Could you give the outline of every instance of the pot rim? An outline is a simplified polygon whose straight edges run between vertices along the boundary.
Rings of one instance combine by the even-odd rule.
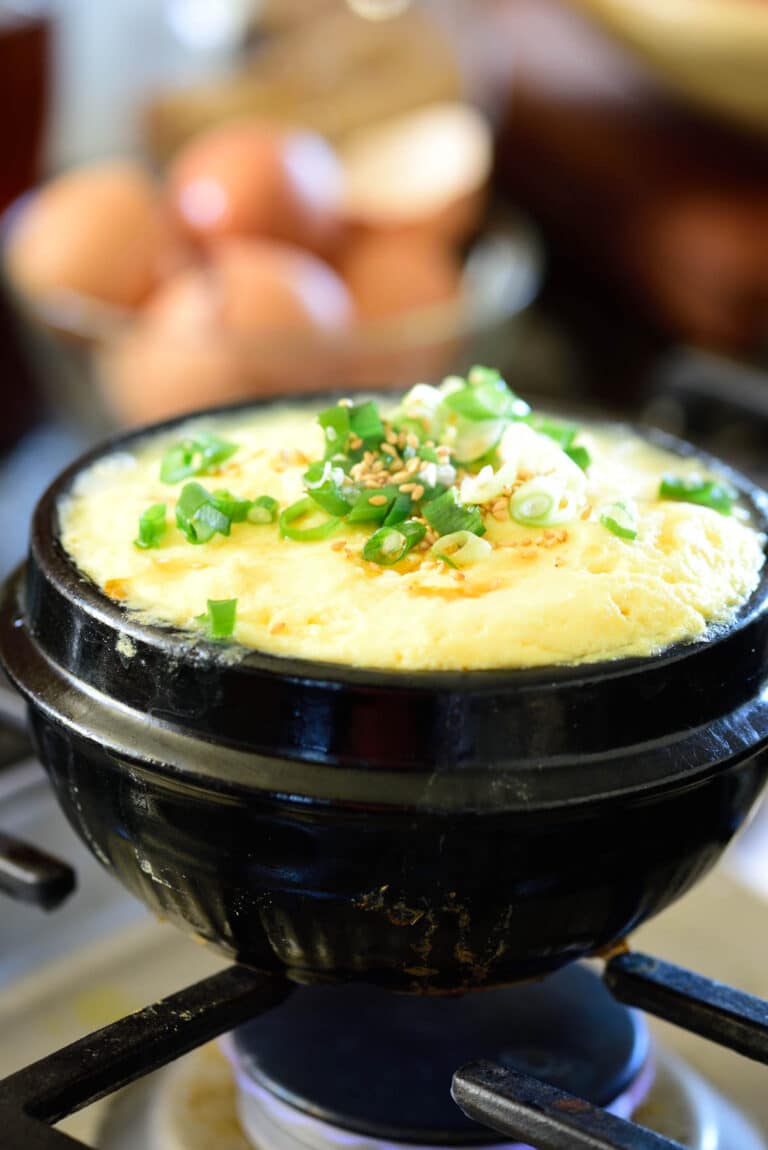
[[[148,770],[219,790],[242,786],[306,801],[464,810],[533,809],[694,784],[705,775],[746,760],[768,743],[768,564],[764,565],[759,585],[732,622],[694,643],[676,645],[656,656],[546,668],[400,672],[302,660],[203,641],[186,631],[142,623],[79,572],[58,541],[57,504],[80,472],[99,457],[188,422],[187,416],[116,437],[80,458],[51,485],[37,508],[24,587],[11,582],[0,601],[0,655],[28,701],[77,735],[102,741],[117,757]],[[647,439],[698,459],[734,484],[752,509],[758,529],[768,529],[768,497],[736,472],[662,433],[648,431]],[[275,402],[271,397],[208,412],[214,419]]]
[[[172,787],[220,794],[257,793],[283,804],[347,807],[352,811],[403,810],[458,814],[523,814],[570,809],[575,813],[599,803],[624,802],[700,785],[719,772],[751,761],[759,747],[754,735],[760,730],[760,746],[768,742],[768,691],[700,730],[689,730],[664,745],[623,749],[634,756],[631,771],[621,755],[607,759],[603,753],[580,759],[574,772],[571,761],[551,761],[543,772],[539,760],[516,761],[510,770],[493,764],[456,771],[424,765],[420,770],[361,769],[361,764],[313,761],[256,753],[216,741],[212,756],[210,739],[160,720],[148,724],[145,716],[75,679],[47,656],[24,625],[19,599],[23,593],[23,567],[0,590],[0,650],[11,680],[32,709],[73,738],[104,748],[118,769]],[[562,788],[564,770],[568,785]]]

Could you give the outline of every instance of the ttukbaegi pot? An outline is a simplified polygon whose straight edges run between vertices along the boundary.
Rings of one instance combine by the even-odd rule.
[[[684,892],[715,862],[752,807],[767,774],[768,573],[727,630],[656,657],[536,670],[415,673],[378,671],[237,651],[173,629],[141,623],[76,570],[58,542],[57,504],[80,471],[106,452],[135,445],[142,432],[116,439],[66,470],[43,497],[35,513],[28,563],[6,585],[0,607],[0,658],[26,700],[39,752],[70,822],[100,861],[151,909],[241,962],[264,968],[282,966],[299,981],[361,979],[408,991],[465,991],[538,975],[611,945]],[[738,475],[728,475],[765,531],[767,498]],[[662,444],[685,455],[692,449],[664,438]]]

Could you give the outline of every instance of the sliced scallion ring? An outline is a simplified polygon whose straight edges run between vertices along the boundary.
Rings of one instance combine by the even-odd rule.
[[[213,505],[233,522],[243,522],[247,517],[251,504],[250,500],[241,498],[228,491],[217,491],[210,494],[209,498]]]
[[[133,544],[140,549],[149,549],[158,547],[167,530],[166,513],[166,503],[156,503],[147,508],[140,516],[138,534]]]
[[[462,464],[475,463],[484,457],[495,448],[509,423],[504,419],[486,419],[473,421],[458,415],[455,425],[455,435],[451,444],[456,462]]]
[[[579,430],[577,425],[552,419],[542,415],[532,414],[526,421],[530,427],[538,433],[545,435],[558,444],[563,451],[567,451],[573,444]]]
[[[600,517],[600,523],[613,534],[620,538],[631,541],[637,539],[637,516],[635,510],[622,502],[616,502],[603,508]]]
[[[214,504],[209,493],[199,483],[187,483],[182,490],[176,505],[176,524],[190,543],[199,544],[207,542],[217,533],[227,536],[230,534],[231,522],[230,518]]]
[[[391,485],[385,487],[366,489],[360,492],[347,516],[348,522],[378,522],[383,523],[387,517],[398,495],[398,489]]]
[[[370,401],[349,408],[349,417],[351,432],[362,440],[366,447],[376,447],[383,441],[385,430],[376,402]]]
[[[565,483],[555,476],[539,476],[528,481],[515,491],[510,500],[509,511],[511,519],[525,526],[544,527],[554,526],[566,522],[574,518],[576,511],[576,499]]]
[[[486,557],[492,550],[491,544],[486,540],[467,530],[461,530],[442,537],[432,545],[431,554],[445,561],[451,566],[458,568],[470,566]]]
[[[350,422],[349,407],[342,405],[336,405],[318,413],[318,422],[324,433],[326,446],[325,459],[330,459],[338,454],[342,455],[346,454],[350,432]]]
[[[309,496],[319,507],[330,515],[341,516],[348,514],[357,493],[357,488],[347,488],[352,499],[345,498],[345,491],[330,479],[320,486],[308,491]]]
[[[431,527],[441,536],[463,530],[470,531],[477,535],[485,534],[485,528],[480,511],[475,507],[462,505],[455,488],[450,488],[434,499],[422,505],[422,513]]]
[[[278,499],[268,495],[262,495],[253,500],[251,503],[246,516],[248,522],[260,525],[276,522],[279,506]]]
[[[309,496],[305,496],[283,510],[279,519],[281,536],[295,541],[308,542],[321,540],[330,536],[342,522],[341,517],[331,517],[322,522],[306,527],[300,527],[295,525],[319,510],[317,506]]]
[[[565,449],[565,453],[581,470],[586,471],[591,464],[591,457],[590,453],[586,447],[582,445],[577,444]]]
[[[163,483],[172,484],[193,476],[207,474],[213,469],[231,457],[238,449],[238,445],[224,439],[210,432],[200,431],[195,435],[185,439],[174,445],[166,452],[161,463],[160,477]]]
[[[424,537],[427,528],[423,523],[413,520],[407,520],[395,526],[385,526],[376,531],[366,542],[362,553],[365,560],[384,566],[389,566],[401,561]]]
[[[211,638],[226,638],[231,636],[233,632],[236,618],[237,599],[213,600],[208,599],[207,604],[207,612],[197,618],[206,625]]]
[[[708,507],[724,515],[730,514],[738,493],[725,482],[703,479],[698,476],[684,477],[665,475],[660,482],[659,498],[664,499],[688,502]]]
[[[383,523],[387,526],[394,526],[406,520],[410,516],[413,505],[413,501],[408,493],[398,491],[397,495],[388,510]]]

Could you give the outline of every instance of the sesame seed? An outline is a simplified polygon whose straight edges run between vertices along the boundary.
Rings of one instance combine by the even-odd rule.
[[[387,430],[385,436],[387,443],[392,444],[396,444],[398,441],[398,436],[391,428]]]
[[[376,473],[383,471],[385,467],[385,463],[381,460],[376,460],[371,467],[371,472]]]
[[[418,448],[419,444],[418,437],[412,432],[405,437],[407,445],[414,449]]]
[[[400,484],[406,482],[409,478],[409,474],[407,470],[403,469],[396,472],[392,474],[391,479],[394,484]]]
[[[397,453],[396,448],[391,444],[387,442],[382,442],[379,446],[380,451],[387,454],[394,457]]]
[[[408,461],[405,467],[406,472],[411,475],[418,471],[422,465],[421,459],[417,456]]]
[[[592,508],[589,504],[582,512],[580,518],[583,520],[587,520],[591,514]]]
[[[354,435],[355,436],[350,437],[349,444],[350,448],[354,450],[358,450],[363,444],[363,440],[358,436]]]
[[[283,632],[287,629],[287,624],[283,621],[279,621],[272,624],[269,628],[270,634],[274,635],[279,634]]]
[[[413,487],[411,494],[414,501],[420,500],[423,496],[425,492],[425,488],[422,484],[418,484]]]
[[[331,550],[336,551],[340,551],[344,549],[346,545],[345,540],[341,539],[337,540],[331,544]]]
[[[387,496],[383,495],[377,495],[370,497],[368,501],[370,506],[382,506],[386,505],[388,501]]]
[[[405,493],[412,493],[415,489],[417,485],[409,482],[401,485],[400,490]]]

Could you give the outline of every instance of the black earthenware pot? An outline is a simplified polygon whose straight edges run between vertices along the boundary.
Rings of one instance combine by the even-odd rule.
[[[58,541],[57,502],[83,468],[106,450],[129,447],[138,433],[119,439],[75,464],[46,492],[35,514],[28,564],[6,585],[0,610],[0,658],[26,698],[39,751],[70,822],[104,865],[152,909],[240,961],[259,967],[283,966],[300,981],[361,979],[408,991],[457,991],[497,985],[549,971],[614,943],[685,891],[717,858],[746,817],[767,775],[768,575],[728,630],[653,658],[538,670],[422,673],[369,671],[222,648],[173,629],[142,624],[75,570]],[[767,499],[738,476],[729,475],[765,530]],[[683,455],[692,449],[662,440]]]

